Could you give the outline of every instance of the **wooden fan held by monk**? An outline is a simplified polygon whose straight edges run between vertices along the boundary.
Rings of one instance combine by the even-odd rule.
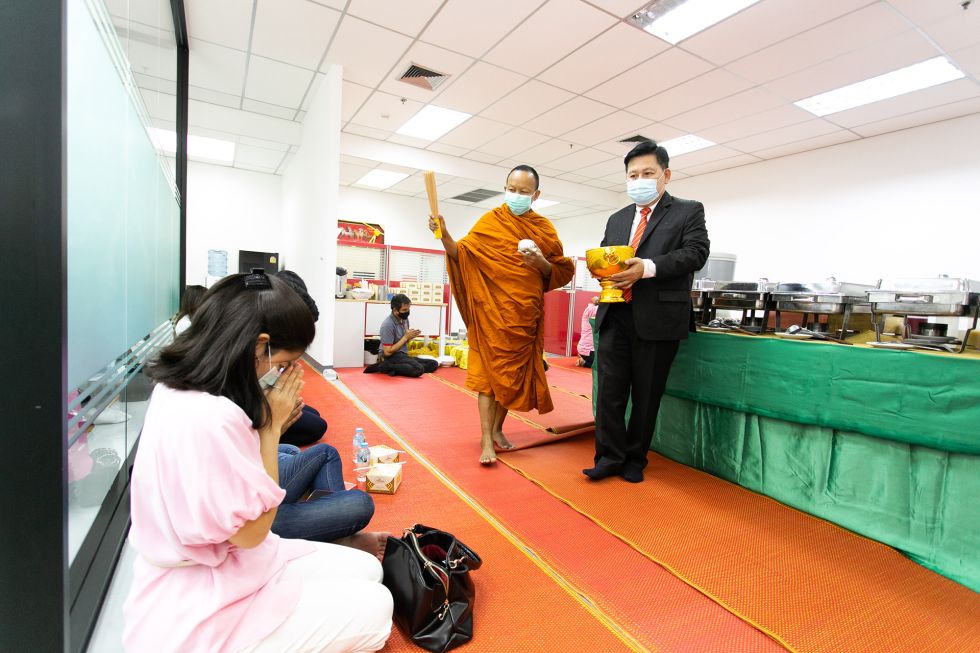
[[[430,215],[438,224],[439,216],[438,199],[436,187],[435,175],[433,171],[425,171],[423,174],[426,191],[430,208]],[[436,239],[441,241],[442,235],[441,228],[437,227],[433,232]]]

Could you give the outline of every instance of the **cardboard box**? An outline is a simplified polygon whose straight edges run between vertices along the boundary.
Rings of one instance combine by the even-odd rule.
[[[370,456],[368,464],[373,465],[399,462],[399,451],[391,448],[385,445],[377,445],[369,447]]]
[[[394,463],[396,464],[381,464],[372,466],[366,473],[366,491],[370,493],[390,494],[394,494],[400,485],[402,480],[402,464]]]
[[[433,283],[429,282],[423,282],[420,284],[420,288],[424,291],[431,291],[433,287]]]

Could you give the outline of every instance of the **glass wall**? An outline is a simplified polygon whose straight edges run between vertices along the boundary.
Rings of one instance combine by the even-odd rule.
[[[67,0],[67,178],[69,482],[69,562],[74,560],[108,491],[140,431],[150,390],[140,369],[146,357],[173,335],[168,322],[177,309],[179,269],[179,206],[169,166],[158,155],[151,138],[143,93],[175,100],[176,48],[169,0]]]

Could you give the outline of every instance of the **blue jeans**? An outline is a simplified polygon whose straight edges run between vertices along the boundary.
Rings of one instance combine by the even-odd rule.
[[[328,542],[356,533],[367,526],[374,514],[373,499],[367,494],[357,489],[345,490],[342,474],[342,462],[339,453],[333,446],[326,444],[317,444],[303,451],[293,445],[281,444],[279,448],[278,461],[280,486],[286,490],[286,495],[278,510],[272,526],[272,531],[281,537]],[[310,490],[324,490],[331,493],[306,502],[299,500]]]

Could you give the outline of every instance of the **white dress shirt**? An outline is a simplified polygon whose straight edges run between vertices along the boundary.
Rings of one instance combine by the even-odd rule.
[[[642,259],[644,266],[643,278],[651,278],[656,276],[656,264],[650,259]],[[643,207],[636,206],[634,219],[632,223],[629,241],[631,243],[641,219],[641,211]],[[655,202],[649,206],[650,212],[647,218],[648,224],[653,212],[663,195],[662,193]]]

